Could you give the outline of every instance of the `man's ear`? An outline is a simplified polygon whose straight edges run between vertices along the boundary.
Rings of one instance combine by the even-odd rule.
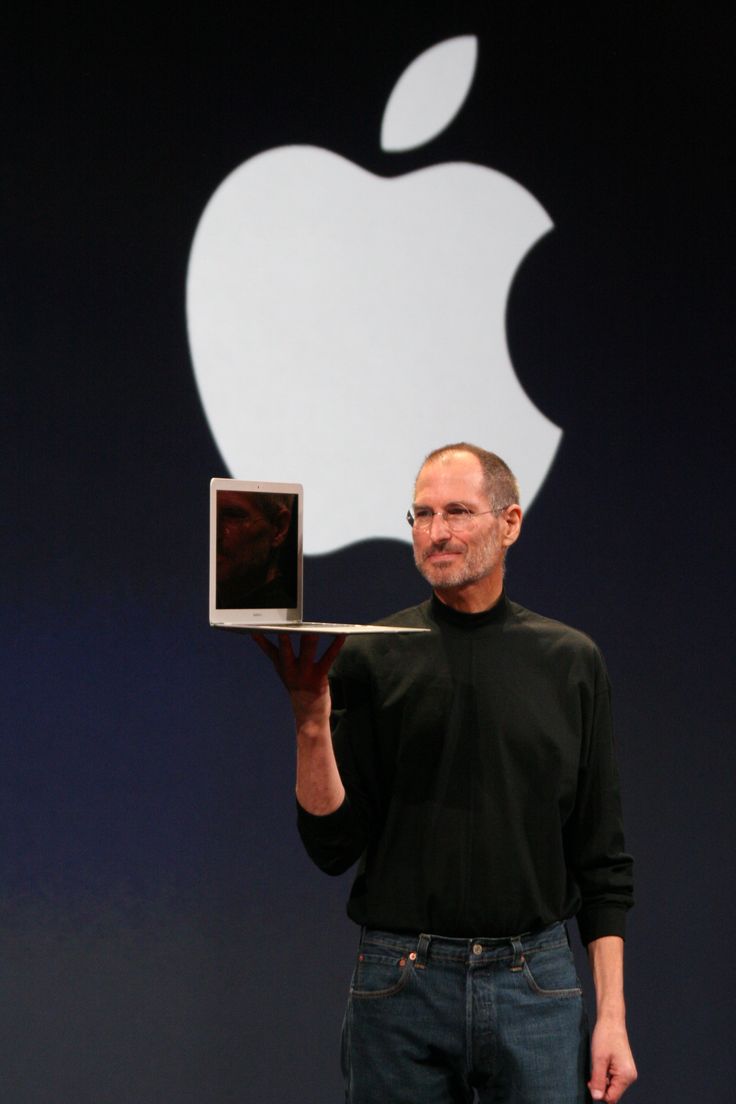
[[[289,531],[291,519],[291,512],[285,507],[280,507],[274,522],[274,536],[272,542],[272,547],[279,547],[285,540]]]
[[[506,548],[515,543],[520,534],[523,516],[522,508],[517,504],[512,504],[506,508],[501,518],[503,526],[502,537],[502,546]]]

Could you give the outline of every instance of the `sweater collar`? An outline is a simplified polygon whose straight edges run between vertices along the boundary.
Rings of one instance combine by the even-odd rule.
[[[488,609],[478,612],[470,613],[457,610],[445,604],[433,593],[431,599],[431,614],[436,621],[464,629],[472,629],[503,621],[507,615],[509,604],[504,590],[496,603]]]

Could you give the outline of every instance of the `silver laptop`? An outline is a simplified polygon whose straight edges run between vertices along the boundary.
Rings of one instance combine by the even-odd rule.
[[[212,478],[210,485],[210,535],[209,622],[214,627],[250,632],[266,631],[347,634],[426,632],[426,628],[346,623],[309,622],[303,620],[303,488],[301,484],[256,482],[225,478]]]

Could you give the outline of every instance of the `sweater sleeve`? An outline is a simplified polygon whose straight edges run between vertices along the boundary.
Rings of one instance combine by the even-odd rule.
[[[582,900],[577,919],[582,942],[587,945],[591,940],[608,935],[625,936],[626,913],[633,903],[632,858],[625,850],[618,774],[614,750],[609,681],[600,653],[595,649],[593,682],[583,706],[583,740],[575,810],[566,827],[566,848],[569,867],[577,883]]]

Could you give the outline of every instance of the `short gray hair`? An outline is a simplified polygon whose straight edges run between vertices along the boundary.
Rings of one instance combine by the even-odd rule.
[[[482,468],[486,493],[494,511],[499,511],[512,504],[520,504],[520,494],[518,481],[509,467],[498,455],[466,441],[446,445],[432,451],[424,459],[420,472],[428,462],[440,461],[450,454],[460,452],[470,453],[478,459]]]

